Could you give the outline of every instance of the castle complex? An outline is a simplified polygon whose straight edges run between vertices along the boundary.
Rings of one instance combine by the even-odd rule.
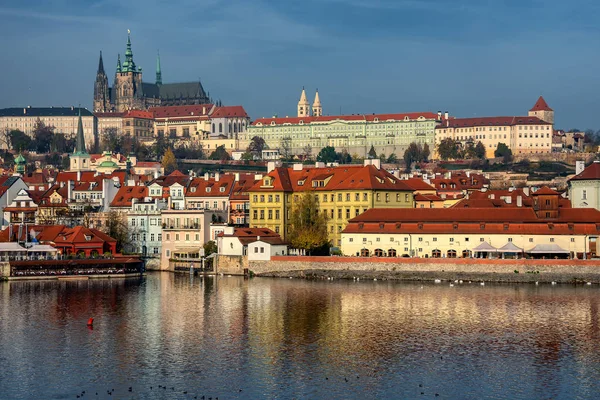
[[[120,53],[118,57],[113,88],[109,87],[107,76],[104,69],[102,54],[100,52],[99,64],[94,89],[93,112],[123,112],[128,110],[137,109],[145,110],[151,107],[162,106],[205,104],[211,102],[200,81],[196,82],[172,83],[163,84],[160,63],[160,56],[157,54],[156,74],[155,83],[142,82],[142,69],[134,63],[131,43],[129,31],[124,62],[121,64]]]

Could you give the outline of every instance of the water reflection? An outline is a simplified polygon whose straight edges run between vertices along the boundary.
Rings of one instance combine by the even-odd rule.
[[[404,284],[381,282],[341,282],[262,279],[246,280],[234,277],[203,278],[186,275],[154,274],[144,278],[131,280],[9,282],[0,284],[0,392],[11,398],[66,398],[82,392],[99,393],[98,398],[166,398],[207,395],[221,398],[413,398],[421,395],[468,399],[493,398],[593,398],[600,385],[598,310],[600,295],[597,287],[510,285],[501,286]],[[87,318],[95,317],[94,330],[86,329]],[[157,391],[159,385],[168,387],[171,393]],[[112,397],[105,391],[115,388]]]

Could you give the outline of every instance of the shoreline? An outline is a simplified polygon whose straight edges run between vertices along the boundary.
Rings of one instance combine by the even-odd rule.
[[[453,282],[457,280],[477,282],[504,283],[537,283],[585,284],[589,283],[600,284],[600,271],[596,273],[566,273],[540,272],[533,273],[475,272],[435,271],[384,271],[350,270],[308,269],[304,270],[270,272],[253,274],[257,277],[286,278],[295,278],[311,280],[325,280],[329,278],[341,280],[353,280],[358,279],[367,281],[375,279],[379,281],[432,282],[439,280],[443,282]]]

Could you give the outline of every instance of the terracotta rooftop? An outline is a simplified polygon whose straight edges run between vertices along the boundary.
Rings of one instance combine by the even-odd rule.
[[[570,181],[577,180],[600,180],[600,162],[594,162],[584,169],[581,173],[570,179]]]
[[[244,106],[221,106],[219,107],[215,107],[214,111],[210,115],[211,118],[238,117],[248,118],[248,115],[243,107]]]
[[[212,108],[213,108],[213,104],[202,104],[198,105],[188,105],[176,106],[154,107],[149,109],[149,113],[151,111],[155,119],[168,118],[180,118],[184,117],[189,119],[190,118],[202,116],[207,116]]]
[[[407,118],[410,120],[416,120],[421,117],[430,120],[437,120],[437,114],[429,112],[415,113],[381,114],[365,114],[349,115],[327,116],[312,117],[312,116],[303,117],[267,118],[261,118],[254,121],[252,125],[256,125],[260,124],[265,125],[269,125],[273,124],[278,125],[289,124],[296,125],[301,123],[305,124],[329,122],[338,120],[345,121],[368,122],[401,121]]]
[[[543,97],[544,96],[540,96],[537,101],[533,107],[530,111],[553,111],[548,105]]]
[[[553,125],[544,121],[543,121],[536,117],[524,116],[499,116],[497,117],[488,117],[466,118],[459,118],[449,119],[447,124],[437,125],[436,129],[471,127],[486,126],[503,126],[526,125]]]
[[[118,191],[113,200],[110,204],[110,207],[131,207],[132,203],[132,199],[142,199],[148,196],[148,192],[149,190],[147,186],[122,186]]]

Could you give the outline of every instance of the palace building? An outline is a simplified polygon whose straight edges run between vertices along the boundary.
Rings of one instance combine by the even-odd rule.
[[[134,109],[146,110],[151,107],[210,103],[210,100],[200,81],[196,82],[172,83],[163,83],[159,55],[157,55],[155,83],[142,82],[142,68],[137,66],[134,62],[130,36],[129,32],[123,64],[118,54],[114,83],[110,88],[108,78],[104,68],[102,54],[100,53],[99,65],[94,86],[94,112],[104,113],[109,112],[122,112]]]

